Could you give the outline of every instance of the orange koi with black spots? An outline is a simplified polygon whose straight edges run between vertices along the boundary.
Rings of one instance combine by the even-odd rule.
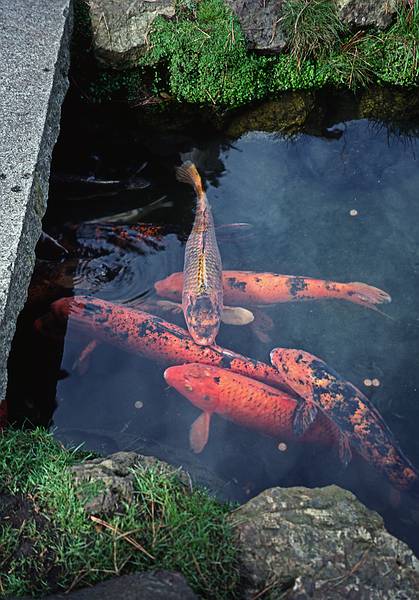
[[[196,344],[186,330],[151,314],[93,297],[76,296],[72,298],[63,298],[52,303],[51,313],[37,320],[34,326],[42,333],[53,334],[57,323],[65,324],[67,320],[79,330],[91,336],[120,348],[166,364],[179,364],[195,362],[228,368],[235,372],[279,386],[282,381],[280,375],[271,365],[246,357],[217,345],[203,346]]]
[[[223,271],[223,296],[225,305],[267,305],[286,302],[326,299],[337,299],[344,300],[373,309],[379,304],[391,302],[391,297],[384,291],[364,283],[355,282],[343,283],[300,276],[242,271]],[[155,290],[158,295],[179,302],[182,293],[183,279],[183,273],[177,272],[155,283]]]
[[[341,453],[345,463],[351,459],[350,445],[367,461],[385,474],[394,487],[400,490],[418,489],[419,475],[417,470],[403,454],[391,432],[380,414],[363,393],[333,370],[323,361],[315,356],[301,350],[278,348],[271,351],[271,361],[290,388],[303,400],[295,413],[294,424],[294,432],[301,436],[311,425],[320,410],[336,424],[341,434]]]
[[[196,454],[203,450],[208,440],[211,417],[214,413],[237,424],[259,431],[280,441],[295,441],[296,437],[293,433],[293,419],[298,403],[295,398],[284,392],[255,380],[222,368],[195,363],[169,367],[164,374],[166,382],[204,412],[193,423],[190,433],[190,444]],[[338,442],[339,432],[334,424],[321,413],[319,417],[298,441],[332,445]]]

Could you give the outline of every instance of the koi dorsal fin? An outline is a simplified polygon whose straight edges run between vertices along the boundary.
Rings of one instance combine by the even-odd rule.
[[[180,167],[176,168],[176,176],[178,181],[189,184],[193,187],[195,191],[198,196],[203,193],[202,181],[195,164],[190,161],[185,161]]]

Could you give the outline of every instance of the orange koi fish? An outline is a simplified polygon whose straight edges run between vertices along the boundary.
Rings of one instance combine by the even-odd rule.
[[[364,394],[349,382],[344,379],[319,358],[301,350],[278,348],[271,351],[271,361],[292,390],[304,400],[295,413],[294,424],[294,432],[298,435],[303,434],[308,429],[320,410],[336,424],[341,434],[341,453],[345,463],[351,459],[350,445],[367,461],[386,474],[391,483],[399,490],[407,490],[418,485],[419,475],[415,468],[403,454],[381,415]]]
[[[262,273],[242,271],[223,271],[223,292],[224,302],[229,305],[265,305],[296,301],[326,299],[337,299],[344,300],[374,309],[377,304],[387,303],[391,302],[391,297],[384,291],[364,283],[355,282],[341,283],[333,281],[316,279],[300,276],[295,276],[270,273]],[[158,295],[178,302],[182,294],[183,276],[179,271],[155,283],[155,290]]]
[[[198,453],[203,450],[208,440],[211,415],[215,413],[232,422],[261,432],[282,441],[291,441],[296,439],[293,433],[293,419],[298,403],[294,398],[282,391],[255,380],[222,368],[195,363],[169,367],[164,373],[165,381],[196,406],[202,409],[203,413],[195,420],[190,431],[190,444],[194,452]],[[320,413],[319,417],[299,440],[305,442],[327,444],[338,444],[339,432],[334,424]]]
[[[186,323],[190,334],[196,343],[204,346],[213,344],[220,327],[223,302],[222,269],[221,259],[216,239],[213,220],[210,206],[203,188],[200,176],[194,164],[187,160],[176,172],[178,180],[193,186],[197,197],[197,202],[195,218],[192,230],[186,243],[183,276],[182,293],[182,306]]]
[[[54,334],[54,325],[66,323],[67,319],[79,330],[89,335],[127,351],[168,364],[179,364],[195,362],[228,368],[236,372],[281,387],[282,380],[276,369],[264,363],[241,355],[235,352],[216,345],[210,346],[203,346],[196,344],[186,330],[151,314],[93,297],[76,296],[72,298],[63,298],[51,303],[51,313],[35,321],[35,329],[48,335]]]

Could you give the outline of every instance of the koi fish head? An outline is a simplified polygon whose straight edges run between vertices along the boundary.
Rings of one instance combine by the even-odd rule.
[[[213,299],[208,296],[200,296],[196,298],[189,298],[186,303],[185,318],[189,332],[191,336],[196,344],[205,346],[214,344],[219,330],[221,318],[221,311],[219,306]]]
[[[217,375],[217,370],[207,365],[195,363],[169,367],[164,373],[164,377],[167,383],[190,401],[194,405],[206,412],[215,412],[217,408],[220,391],[220,379]]]
[[[157,281],[154,285],[155,290],[158,296],[170,299],[176,301],[181,299],[181,293],[183,285],[183,275],[182,271],[177,273],[174,273],[164,279]]]

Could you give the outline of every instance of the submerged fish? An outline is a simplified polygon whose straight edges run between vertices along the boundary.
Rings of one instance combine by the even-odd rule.
[[[151,212],[159,208],[167,208],[173,206],[173,201],[166,201],[166,196],[163,196],[148,204],[131,210],[106,215],[97,219],[86,221],[86,223],[107,223],[125,225],[134,224]]]
[[[403,454],[381,415],[364,394],[349,382],[344,379],[319,358],[303,351],[292,349],[276,348],[271,353],[271,361],[291,389],[303,399],[295,414],[294,427],[295,434],[303,434],[308,429],[320,410],[336,424],[340,431],[341,457],[346,464],[351,458],[350,445],[367,461],[386,474],[391,483],[399,490],[406,490],[418,485],[418,473],[415,468]]]
[[[81,175],[62,173],[53,173],[51,178],[53,183],[67,185],[75,184],[90,193],[69,198],[73,200],[84,200],[98,197],[113,196],[123,191],[134,191],[144,189],[150,186],[150,183],[138,174],[146,167],[147,163],[143,163],[135,172],[133,175],[124,179],[102,179],[98,178],[94,175]]]
[[[285,302],[324,299],[341,299],[374,309],[377,304],[391,302],[391,297],[384,291],[364,283],[356,282],[342,283],[299,276],[241,271],[223,271],[223,288],[224,302],[230,305],[266,305]],[[155,283],[155,289],[158,295],[176,301],[180,299],[182,291],[183,279],[182,273],[177,272]]]
[[[295,398],[284,392],[255,380],[222,368],[195,363],[169,367],[164,374],[166,382],[204,412],[193,423],[190,433],[190,444],[195,453],[201,452],[207,444],[211,417],[214,413],[237,424],[259,431],[280,441],[291,441],[296,439],[293,433],[293,419],[298,403]],[[321,413],[319,417],[298,441],[326,444],[338,444],[339,433],[335,425]]]
[[[176,172],[178,180],[193,186],[197,197],[197,203],[194,223],[185,248],[182,294],[182,306],[186,323],[190,334],[195,342],[200,345],[210,345],[214,343],[220,326],[223,303],[222,268],[221,259],[216,239],[211,209],[202,185],[202,181],[194,164],[187,160]]]
[[[222,311],[221,318],[222,322],[226,324],[242,326],[253,322],[254,316],[250,310],[240,307],[234,307],[224,306]],[[168,300],[157,300],[156,302],[157,308],[161,308],[164,312],[171,312],[175,314],[182,312],[182,305]]]
[[[195,362],[228,368],[233,371],[281,387],[282,380],[276,369],[264,363],[241,355],[235,352],[216,345],[204,346],[196,344],[186,330],[151,314],[113,303],[98,298],[79,296],[64,298],[51,303],[51,312],[35,321],[35,329],[48,335],[54,335],[58,323],[64,326],[68,319],[79,330],[90,336],[114,345],[124,350],[167,364],[179,364]]]

